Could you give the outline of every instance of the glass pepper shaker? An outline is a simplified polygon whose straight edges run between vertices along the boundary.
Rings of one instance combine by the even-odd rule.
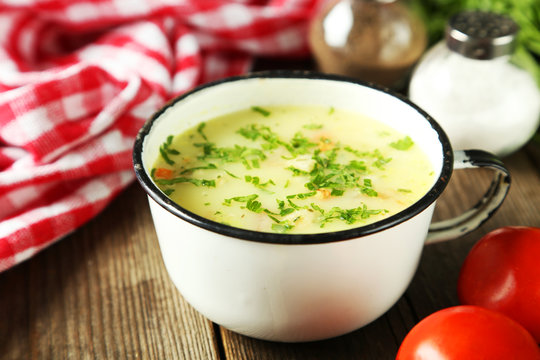
[[[448,21],[445,38],[428,51],[422,58],[413,72],[409,87],[409,98],[430,114],[443,128],[448,135],[454,149],[482,149],[500,156],[505,156],[519,149],[533,136],[540,122],[540,92],[531,74],[513,64],[510,60],[516,45],[516,39],[519,29],[517,25],[511,18],[490,12],[476,11],[467,11],[456,14]]]
[[[405,0],[331,0],[312,19],[309,31],[309,40],[313,56],[320,70],[324,72],[350,76],[363,80],[394,88],[406,87],[406,78],[410,73],[411,68],[418,60],[426,48],[427,38],[425,27],[423,21],[409,7]]]

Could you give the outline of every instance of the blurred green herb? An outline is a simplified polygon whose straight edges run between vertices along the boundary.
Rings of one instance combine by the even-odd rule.
[[[271,112],[259,106],[253,106],[250,108],[254,111],[259,113],[265,117],[268,117],[271,113]]]
[[[173,139],[173,135],[169,135],[166,140],[166,141],[162,143],[159,149],[161,155],[163,159],[167,164],[172,165],[175,163],[172,159],[170,159],[169,155],[178,155],[181,153],[178,151],[170,147],[172,143]]]
[[[390,143],[390,146],[398,150],[404,151],[409,149],[415,144],[409,136],[406,136],[406,137],[395,142]]]

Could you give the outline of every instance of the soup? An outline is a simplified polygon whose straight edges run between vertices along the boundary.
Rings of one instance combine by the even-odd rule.
[[[162,143],[159,156],[152,167],[151,176],[160,189],[174,201],[189,211],[214,221],[241,228],[265,232],[292,233],[313,233],[337,231],[366,225],[397,213],[420,199],[434,183],[434,171],[426,155],[408,135],[400,133],[385,124],[359,114],[331,107],[307,106],[256,106],[208,120],[180,134],[171,134]]]

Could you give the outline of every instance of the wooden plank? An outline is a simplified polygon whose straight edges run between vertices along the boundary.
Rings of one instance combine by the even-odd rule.
[[[99,216],[76,232],[30,260],[0,275],[0,308],[5,315],[0,322],[1,349],[2,359],[34,358],[39,359],[96,359],[142,358],[159,359],[219,359],[212,323],[201,316],[184,301],[168,277],[161,258],[145,195],[138,185],[134,184]]]

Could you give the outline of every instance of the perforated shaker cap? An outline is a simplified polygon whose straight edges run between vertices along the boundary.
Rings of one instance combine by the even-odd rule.
[[[492,59],[501,56],[510,54],[514,51],[516,43],[516,37],[520,27],[510,18],[506,16],[490,12],[480,11],[465,11],[457,14],[450,18],[446,30],[446,41],[448,48],[469,58],[484,60]]]

